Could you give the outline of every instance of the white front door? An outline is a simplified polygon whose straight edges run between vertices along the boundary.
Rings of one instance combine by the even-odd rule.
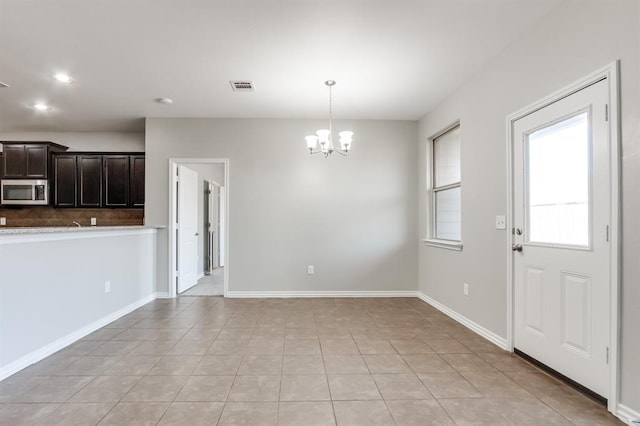
[[[605,79],[517,120],[513,126],[514,214],[513,246],[514,266],[514,304],[515,310],[514,347],[607,399],[609,391],[608,353],[610,322],[610,246],[609,239],[611,182],[610,171],[609,127],[607,120],[608,83]]]
[[[192,287],[197,283],[198,247],[197,249],[198,233],[198,174],[194,171],[184,166],[178,165],[178,248],[177,252],[178,274],[178,293],[182,293]]]

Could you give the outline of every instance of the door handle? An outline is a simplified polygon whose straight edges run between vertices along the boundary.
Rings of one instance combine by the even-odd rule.
[[[521,244],[512,244],[512,251],[522,252],[523,248]]]

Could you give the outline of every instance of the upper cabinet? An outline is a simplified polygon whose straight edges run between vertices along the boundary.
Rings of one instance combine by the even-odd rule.
[[[61,153],[53,156],[53,166],[55,173],[55,178],[53,184],[53,202],[56,207],[124,208],[131,207],[140,208],[144,207],[144,189],[145,157],[143,153],[84,153]]]
[[[130,207],[144,207],[145,201],[145,155],[130,155],[130,174],[129,203]]]
[[[104,202],[105,207],[129,207],[130,178],[129,174],[130,170],[129,161],[129,155],[103,155]]]
[[[4,150],[0,154],[0,179],[45,179],[50,181],[50,199],[55,207],[118,208],[143,208],[145,201],[145,154],[138,152],[66,152],[68,148],[52,142],[32,142],[0,141]]]
[[[54,183],[52,193],[53,205],[60,207],[75,207],[77,200],[77,160],[76,155],[70,154],[58,154],[53,157],[53,163]]]
[[[98,154],[83,154],[77,156],[78,187],[77,194],[77,207],[91,207],[95,208],[102,207],[102,181],[103,177],[102,170],[102,155]]]
[[[48,179],[50,166],[50,154],[56,152],[62,152],[67,150],[67,147],[50,142],[6,142],[2,142],[3,148],[2,162],[3,167],[2,178],[11,179],[20,179],[24,178],[33,179]]]

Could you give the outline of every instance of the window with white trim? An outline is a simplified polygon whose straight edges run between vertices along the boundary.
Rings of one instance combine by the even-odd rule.
[[[430,150],[430,185],[428,186],[430,194],[430,223],[428,240],[440,241],[445,244],[461,245],[461,173],[460,150],[460,128],[459,123],[432,138]]]

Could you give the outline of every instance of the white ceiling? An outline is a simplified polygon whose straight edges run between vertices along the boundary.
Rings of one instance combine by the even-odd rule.
[[[45,130],[70,131],[142,131],[144,117],[322,118],[327,115],[328,93],[323,81],[334,78],[334,115],[338,118],[417,120],[562,0],[121,0],[0,0],[0,80],[12,86],[0,89],[0,131]],[[256,88],[254,93],[233,93],[228,82],[234,79],[252,79]],[[52,74],[61,71],[69,72],[76,81],[70,86],[53,81]],[[36,112],[30,107],[37,101],[47,101],[53,108],[47,112]],[[161,96],[175,100],[170,107],[153,102]]]

